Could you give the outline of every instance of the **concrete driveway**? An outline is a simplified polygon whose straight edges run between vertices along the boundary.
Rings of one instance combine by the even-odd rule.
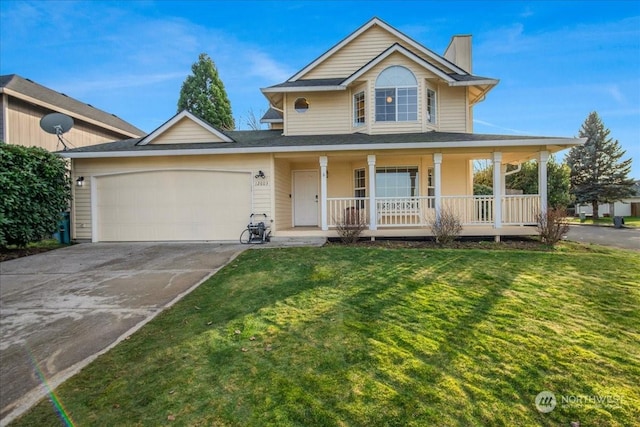
[[[640,251],[640,229],[625,228],[617,229],[613,227],[601,226],[579,225],[571,225],[567,237],[568,240],[584,243],[590,243],[620,248]]]
[[[43,379],[53,388],[58,385],[149,321],[165,308],[180,299],[248,247],[237,244],[203,243],[164,243],[92,244],[88,243],[0,263],[0,324],[1,330],[0,353],[0,425],[7,424],[46,394]]]

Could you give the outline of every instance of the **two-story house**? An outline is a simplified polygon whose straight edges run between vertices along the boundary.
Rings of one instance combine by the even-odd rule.
[[[72,150],[64,154],[72,159],[74,176],[84,185],[75,187],[73,215],[73,239],[99,241],[199,240],[236,240],[248,221],[250,213],[265,213],[270,219],[273,236],[336,236],[336,225],[358,218],[367,224],[363,236],[428,236],[427,222],[445,209],[456,214],[464,224],[463,234],[491,236],[535,234],[536,215],[546,209],[546,164],[549,154],[584,142],[580,139],[473,134],[473,109],[499,81],[472,74],[471,36],[455,36],[442,56],[437,54],[375,17],[310,63],[285,82],[261,89],[271,107],[262,119],[271,129],[259,131],[222,131],[187,112],[181,112],[147,136]],[[532,159],[540,162],[540,194],[509,196],[504,193],[504,176],[507,164],[516,164]],[[477,159],[492,159],[494,166],[494,191],[492,196],[474,196],[472,162]]]
[[[0,75],[0,141],[16,145],[41,147],[49,151],[56,151],[64,149],[57,136],[43,131],[40,126],[41,119],[51,113],[62,113],[73,119],[74,125],[63,137],[70,147],[81,147],[126,138],[143,136],[145,132],[116,116],[66,95],[15,74]]]

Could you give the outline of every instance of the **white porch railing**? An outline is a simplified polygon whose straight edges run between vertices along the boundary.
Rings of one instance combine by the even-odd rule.
[[[425,226],[435,215],[435,197],[431,196],[416,197],[376,198],[376,209],[377,213],[376,224],[381,227]],[[441,209],[447,210],[457,216],[464,225],[494,225],[495,196],[480,196],[441,196]],[[328,226],[334,228],[339,224],[352,224],[359,223],[369,225],[369,197],[363,198],[327,198],[327,218]],[[515,195],[502,197],[502,225],[531,225],[536,224],[536,217],[540,209],[540,195]]]
[[[502,200],[502,220],[504,225],[535,225],[537,222],[537,216],[541,208],[540,203],[541,199],[539,195],[512,195],[508,196],[504,196]]]
[[[483,196],[477,195],[475,196],[442,196],[441,203],[442,209],[452,213],[459,218],[463,225],[486,225],[493,224],[494,220],[494,196]]]
[[[418,196],[420,197],[376,198],[377,225],[384,227],[417,226],[425,226],[429,215],[433,215],[435,211],[435,197],[429,196]]]
[[[369,200],[368,196],[363,198],[327,198],[327,221],[329,227],[335,227],[339,224],[343,224],[354,225],[359,223],[369,225]]]

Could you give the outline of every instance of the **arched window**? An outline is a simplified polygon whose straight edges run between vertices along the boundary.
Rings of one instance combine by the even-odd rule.
[[[399,66],[391,66],[382,71],[379,75],[376,81],[375,101],[376,107],[376,121],[417,121],[417,81],[413,73],[405,67]]]

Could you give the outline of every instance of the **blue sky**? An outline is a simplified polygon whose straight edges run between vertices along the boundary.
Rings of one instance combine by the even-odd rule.
[[[73,1],[23,1],[1,0],[0,5],[0,73],[20,75],[119,116],[146,131],[152,131],[174,115],[181,85],[200,52],[207,52],[216,63],[230,99],[238,128],[244,128],[250,111],[259,116],[268,106],[259,89],[284,81],[375,15],[439,54],[443,52],[453,34],[473,34],[474,74],[501,79],[499,85],[474,110],[474,131],[480,133],[575,136],[590,111],[597,111],[614,137],[634,160],[632,176],[640,180],[640,1],[513,1],[505,2],[457,1],[279,2],[131,1],[93,2]]]

